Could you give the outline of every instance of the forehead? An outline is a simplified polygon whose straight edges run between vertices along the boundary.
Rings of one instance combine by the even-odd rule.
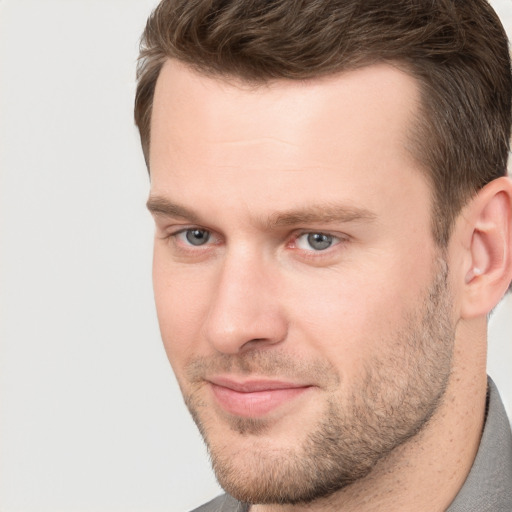
[[[315,135],[307,129],[315,127],[309,123],[316,117],[336,134],[340,133],[340,128],[350,125],[350,131],[345,131],[344,136],[357,135],[359,129],[372,126],[387,129],[381,132],[382,136],[395,134],[394,129],[405,132],[417,107],[419,95],[416,79],[390,64],[375,65],[330,76],[306,80],[279,80],[253,85],[235,79],[208,77],[175,60],[169,60],[164,64],[158,79],[154,97],[152,117],[152,133],[162,128],[169,128],[175,118],[181,121],[180,128],[190,134],[205,135],[204,129],[212,128],[211,123],[199,125],[195,119],[217,123],[221,117],[229,122],[222,133],[217,133],[218,140],[236,139],[241,135],[261,135],[262,130],[270,135],[286,131],[296,133],[298,120],[310,139]]]
[[[255,204],[276,206],[291,201],[310,201],[312,194],[321,194],[324,201],[354,202],[365,195],[367,199],[387,192],[390,186],[401,186],[404,193],[423,177],[408,147],[408,134],[413,126],[419,100],[419,90],[414,78],[390,65],[376,65],[319,79],[303,81],[280,80],[257,86],[205,76],[175,61],[169,61],[163,66],[155,91],[151,129],[150,164],[153,194],[178,196],[205,204],[214,194],[218,201],[228,201],[233,194],[249,202],[254,199]]]

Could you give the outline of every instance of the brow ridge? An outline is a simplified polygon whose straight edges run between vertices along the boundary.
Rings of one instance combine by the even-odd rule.
[[[146,204],[147,209],[154,215],[162,215],[173,218],[185,219],[194,222],[198,222],[199,218],[195,212],[184,206],[173,202],[161,196],[150,196]]]
[[[328,204],[314,205],[271,214],[264,223],[268,229],[272,230],[282,227],[311,224],[316,223],[328,223],[369,222],[376,218],[376,214],[364,208],[341,205],[330,203]],[[150,196],[146,205],[148,209],[152,214],[188,220],[192,222],[199,222],[200,218],[194,211],[182,205],[173,202],[162,196]]]
[[[305,224],[320,223],[333,223],[337,222],[344,223],[359,221],[373,221],[377,216],[369,210],[363,208],[333,204],[326,204],[324,205],[315,205],[283,212],[277,212],[271,215],[268,221],[269,228],[274,228]]]

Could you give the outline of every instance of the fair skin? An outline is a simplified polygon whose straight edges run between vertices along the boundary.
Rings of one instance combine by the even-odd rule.
[[[486,314],[502,296],[511,277],[510,182],[503,177],[484,188],[458,219],[448,248],[442,253],[432,239],[430,189],[424,172],[408,150],[407,136],[420,98],[414,79],[390,66],[380,65],[306,82],[278,81],[256,87],[202,75],[170,60],[164,65],[155,92],[150,153],[151,189],[148,205],[155,219],[154,288],[159,321],[165,348],[188,405],[207,441],[221,485],[241,500],[255,496],[252,511],[318,510],[373,511],[441,511],[446,509],[462,485],[475,456],[484,419],[486,384],[485,361]],[[311,468],[323,458],[327,425],[339,438],[336,459],[346,461],[339,471],[348,485],[307,501],[297,481],[309,485]],[[263,477],[271,493],[284,490],[296,499],[277,503],[261,491]]]

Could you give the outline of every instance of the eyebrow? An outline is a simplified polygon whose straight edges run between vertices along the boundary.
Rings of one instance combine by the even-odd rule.
[[[376,214],[367,209],[329,203],[320,205],[307,206],[303,208],[280,212],[271,215],[268,221],[269,228],[283,227],[303,224],[324,223],[345,223],[358,221],[369,222],[376,219]]]
[[[271,215],[265,223],[268,229],[275,229],[281,227],[311,224],[318,223],[318,224],[358,222],[369,222],[376,219],[376,214],[367,209],[356,207],[328,203],[326,204],[314,205],[280,212],[276,212]],[[182,205],[180,205],[160,196],[150,196],[146,205],[149,211],[153,214],[167,216],[167,217],[187,220],[191,222],[200,223],[200,217],[192,210]]]
[[[199,216],[191,210],[181,205],[174,203],[163,197],[159,196],[150,196],[146,204],[146,206],[152,214],[161,215],[173,218],[188,220],[192,222],[199,222]]]

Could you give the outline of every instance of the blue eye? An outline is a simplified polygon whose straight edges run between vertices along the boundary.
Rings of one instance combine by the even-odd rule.
[[[308,250],[321,251],[328,249],[338,241],[336,237],[322,233],[306,233],[296,238],[296,246],[300,249]]]
[[[210,238],[210,232],[206,230],[202,229],[189,229],[178,234],[182,236],[184,235],[187,242],[192,245],[196,246],[200,246],[206,244]]]

